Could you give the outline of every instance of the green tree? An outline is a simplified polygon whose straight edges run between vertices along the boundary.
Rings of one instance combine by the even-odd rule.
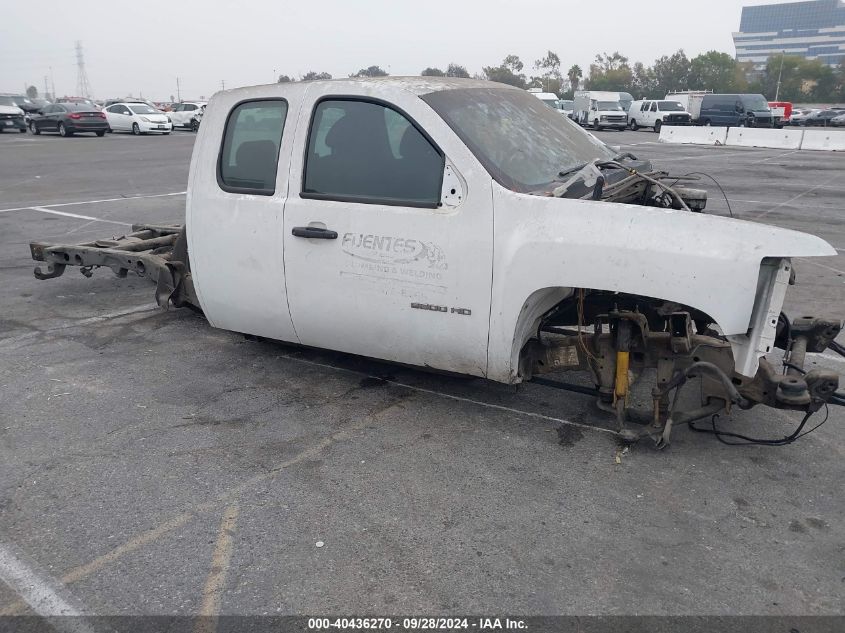
[[[618,52],[611,54],[597,54],[595,61],[590,67],[590,75],[586,86],[591,90],[624,91],[630,92],[633,88],[633,72],[629,64],[629,59]]]
[[[365,69],[361,69],[356,73],[349,77],[385,77],[389,74],[376,64]]]
[[[636,62],[632,70],[632,74],[631,93],[637,98],[647,98],[656,93],[656,81],[652,69],[647,67],[642,62]]]
[[[690,70],[691,63],[682,49],[670,56],[663,56],[657,59],[651,69],[654,80],[653,90],[656,96],[661,97],[671,92],[688,89]]]
[[[583,72],[580,66],[576,64],[574,65],[568,70],[567,75],[571,92],[573,93],[579,89],[580,83],[583,77]]]
[[[502,66],[510,70],[514,73],[518,73],[522,71],[524,67],[523,63],[517,55],[510,54],[512,55],[507,55],[503,61]]]
[[[428,67],[421,72],[421,76],[443,77],[446,76],[446,73],[438,68]]]
[[[38,96],[38,91],[36,87],[31,85],[26,89],[26,96],[31,99],[37,98]]]
[[[446,76],[450,77],[461,78],[470,78],[470,74],[464,66],[454,63],[450,63],[447,68]]]
[[[535,61],[534,65],[534,69],[540,72],[540,76],[532,77],[532,84],[539,84],[539,87],[547,92],[560,93],[562,86],[562,77],[560,71],[561,62],[559,56],[552,51],[548,51],[545,57]]]
[[[496,82],[503,83],[519,87],[524,89],[527,85],[525,75],[521,73],[524,66],[518,56],[514,55],[508,55],[503,61],[501,65],[494,67],[484,67],[483,71],[485,79]]]
[[[739,92],[748,88],[745,86],[738,86],[738,66],[736,60],[728,54],[714,50],[701,54],[691,60],[687,87],[692,90],[709,89],[717,93],[726,93]]]
[[[310,71],[300,77],[300,81],[328,80],[333,78],[331,74],[324,72],[320,72]]]
[[[296,81],[290,77],[291,76],[283,75],[279,75],[277,82],[278,83],[286,83]]]
[[[778,100],[795,102],[806,101],[829,103],[836,101],[838,96],[838,80],[836,71],[817,59],[809,60],[799,56],[787,55],[775,55],[770,57],[754,88],[772,100],[778,95]]]
[[[836,101],[845,102],[845,57],[843,57],[836,69],[835,73],[836,81]]]

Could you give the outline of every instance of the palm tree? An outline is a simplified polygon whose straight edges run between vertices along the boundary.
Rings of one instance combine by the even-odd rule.
[[[578,90],[583,74],[582,70],[579,65],[576,64],[571,67],[568,72],[567,75],[573,93]]]

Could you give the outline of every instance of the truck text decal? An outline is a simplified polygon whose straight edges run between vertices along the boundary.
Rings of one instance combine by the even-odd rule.
[[[375,263],[406,264],[426,261],[429,268],[444,270],[448,268],[445,255],[439,246],[431,242],[399,237],[364,234],[344,233],[342,240],[342,250],[351,256]]]

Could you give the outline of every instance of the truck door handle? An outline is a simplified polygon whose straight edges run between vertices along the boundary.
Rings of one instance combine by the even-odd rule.
[[[338,235],[337,232],[328,229],[307,226],[305,227],[294,227],[292,230],[292,235],[297,237],[321,239],[337,239]]]

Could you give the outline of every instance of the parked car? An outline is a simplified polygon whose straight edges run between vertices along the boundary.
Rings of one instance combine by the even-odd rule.
[[[831,126],[831,121],[843,112],[839,110],[829,109],[818,110],[809,116],[804,120],[803,125],[810,127],[814,126],[823,127]]]
[[[27,97],[20,95],[14,95],[9,94],[0,96],[0,105],[3,105],[17,107],[24,111],[25,115],[28,114],[37,112],[40,107]]]
[[[709,126],[754,127],[772,127],[774,122],[771,110],[766,99],[760,94],[705,94],[702,98],[697,120],[700,125]],[[696,113],[692,112],[694,119]]]
[[[559,102],[559,106],[560,112],[570,118],[573,118],[574,108],[574,100],[569,100],[561,99]]]
[[[174,128],[178,127],[190,129],[194,131],[198,130],[207,102],[181,102],[183,103],[173,104],[172,110],[168,114]]]
[[[126,102],[111,105],[105,108],[104,113],[111,131],[130,132],[135,135],[157,132],[167,135],[172,131],[172,125],[166,114],[144,103]]]
[[[17,130],[25,133],[27,128],[24,117],[24,111],[17,106],[9,105],[0,105],[0,134],[4,131],[12,131]]]
[[[62,137],[71,136],[77,133],[91,132],[101,137],[105,134],[109,127],[105,114],[94,106],[82,103],[73,103],[65,102],[52,104],[41,110],[30,119],[29,128],[33,134],[38,135],[44,132],[56,132]]]
[[[845,112],[839,111],[838,110],[839,114],[832,119],[829,124],[835,127],[845,127]]]
[[[673,126],[684,125],[690,125],[692,117],[680,102],[669,100],[657,100],[653,101],[633,101],[628,113],[628,124],[633,132],[642,127],[651,128],[658,133],[664,124]]]
[[[819,110],[815,109],[803,108],[801,109],[794,109],[789,121],[789,125],[796,126],[801,126],[804,122],[810,115]]]

